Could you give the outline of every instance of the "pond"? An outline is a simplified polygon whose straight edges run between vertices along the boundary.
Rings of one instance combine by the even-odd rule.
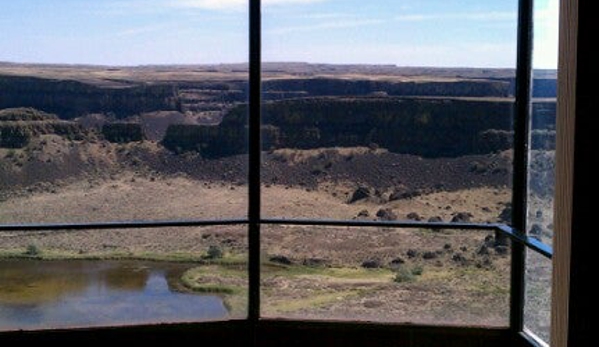
[[[0,330],[25,330],[103,326],[188,322],[227,319],[228,311],[220,297],[212,295],[188,293],[181,289],[180,277],[183,272],[194,265],[184,264],[123,261],[44,261],[0,261]]]

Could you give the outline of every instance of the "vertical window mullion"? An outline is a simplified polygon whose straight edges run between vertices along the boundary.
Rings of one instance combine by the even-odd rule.
[[[260,316],[260,233],[261,203],[261,136],[260,132],[261,114],[261,0],[249,0],[250,11],[249,46],[249,163],[249,171],[248,184],[249,188],[248,211],[249,226],[248,230],[249,236],[249,299],[248,318],[251,323],[256,323]]]
[[[516,76],[515,113],[514,126],[513,181],[512,224],[517,233],[526,234],[527,212],[529,144],[531,97],[532,71],[533,27],[533,0],[519,0],[517,65]],[[510,311],[511,320],[510,325],[514,331],[519,332],[523,330],[525,247],[522,243],[514,242],[512,246],[511,300]]]

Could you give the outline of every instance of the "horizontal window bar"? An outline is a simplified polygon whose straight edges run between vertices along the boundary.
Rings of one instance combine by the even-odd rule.
[[[207,226],[230,225],[241,225],[249,223],[246,219],[224,219],[222,220],[190,220],[168,221],[132,221],[114,222],[92,223],[37,224],[9,225],[0,225],[0,232],[23,231],[41,231],[64,230],[82,230],[105,229],[141,229],[171,227],[192,227]]]
[[[407,221],[376,221],[354,220],[325,220],[295,219],[288,220],[286,219],[262,219],[260,223],[268,225],[290,225],[313,226],[328,226],[351,227],[376,227],[399,228],[409,228],[444,229],[480,230],[492,230],[497,228],[497,224],[483,223],[442,223]]]
[[[551,246],[545,244],[538,240],[534,238],[529,237],[519,232],[513,228],[506,225],[497,225],[497,230],[508,236],[513,240],[519,243],[523,244],[527,247],[546,257],[547,258],[551,259],[553,255],[553,250]]]

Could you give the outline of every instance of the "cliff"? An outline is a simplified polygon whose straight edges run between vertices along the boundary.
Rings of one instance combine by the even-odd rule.
[[[83,139],[85,135],[82,127],[75,123],[60,120],[54,115],[29,108],[16,108],[10,109],[0,110],[0,148],[22,148],[26,146],[33,137],[46,134],[55,134],[73,140],[78,140]]]
[[[337,146],[346,147],[376,145],[397,153],[404,153],[430,157],[449,157],[496,152],[512,148],[513,102],[509,99],[430,98],[372,98],[311,98],[266,102],[263,106],[262,121],[263,149],[291,148],[306,149]],[[247,152],[247,106],[240,105],[227,114],[219,126],[173,125],[168,128],[163,144],[167,148],[174,151],[198,151],[207,157],[218,157]],[[532,135],[533,148],[550,149],[555,140],[555,133],[552,129],[554,103],[546,102],[534,106],[536,129]]]
[[[279,79],[264,82],[263,88],[266,93],[298,93],[304,93],[310,96],[362,96],[377,93],[384,93],[391,96],[442,96],[481,97],[509,97],[510,87],[510,82],[494,80],[434,81],[413,81],[399,82],[372,80],[363,80],[320,78],[307,78],[305,79]]]
[[[148,112],[158,110],[173,110],[177,109],[176,93],[172,85],[155,85],[143,84],[115,87],[104,87],[71,80],[56,80],[31,77],[9,76],[0,76],[0,108],[25,107],[30,107],[56,114],[62,119],[70,119],[92,113],[111,113],[120,118],[143,112]]]
[[[139,114],[158,111],[202,112],[211,111],[227,111],[230,107],[247,101],[248,93],[247,80],[201,81],[180,81],[176,80],[147,83],[136,81],[106,79],[99,81],[42,78],[26,76],[0,75],[0,108],[23,107],[31,107],[56,114],[62,119],[70,119],[96,113],[110,114],[120,119]],[[451,80],[395,81],[321,77],[319,78],[293,78],[264,80],[263,87],[265,100],[278,100],[302,97],[331,96],[365,96],[369,95],[390,96],[450,96],[473,97],[508,97],[510,92],[510,82],[499,80]]]
[[[263,145],[265,149],[290,147],[303,149],[340,146],[365,146],[376,144],[393,152],[414,154],[431,157],[455,156],[499,150],[503,148],[482,149],[480,134],[490,129],[511,131],[512,102],[506,101],[494,101],[435,98],[311,98],[264,103],[263,109]],[[232,110],[219,126],[206,127],[200,126],[172,125],[167,131],[163,144],[171,150],[199,150],[204,156],[215,157],[246,152],[247,107],[243,105]]]

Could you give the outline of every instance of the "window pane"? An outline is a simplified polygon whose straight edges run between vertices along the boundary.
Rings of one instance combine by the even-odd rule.
[[[62,328],[221,320],[246,317],[247,297],[247,243],[245,226],[216,226],[197,228],[171,228],[136,230],[104,230],[0,233],[0,330]]]
[[[264,214],[271,217],[349,219],[353,218],[483,222],[510,221],[511,179],[512,157],[511,150],[517,15],[517,1],[486,2],[474,1],[410,1],[409,5],[395,1],[368,1],[347,0],[264,4],[263,83]]]
[[[524,318],[525,320],[525,328],[542,340],[548,343],[550,342],[551,307],[552,261],[534,252],[529,250],[527,255],[526,266],[526,290]]]
[[[480,231],[434,230],[414,230],[379,228],[268,226],[262,233],[264,260],[262,270],[262,316],[267,317],[316,320],[345,320],[444,325],[505,326],[509,325],[509,302],[510,262],[509,249],[504,246],[495,246],[493,233]]]
[[[239,111],[247,101],[248,57],[247,6],[237,0],[233,9],[222,6],[198,5],[183,2],[153,1],[149,4],[138,1],[41,1],[25,0],[3,5],[0,17],[0,63],[0,77],[0,223],[81,222],[102,221],[245,217],[247,208],[246,190],[247,164],[246,114]],[[240,119],[234,126],[222,120],[231,112]]]
[[[551,245],[553,236],[553,202],[555,183],[556,112],[558,39],[559,1],[555,0],[536,0],[535,5],[535,36],[534,49],[533,110],[531,128],[531,146],[529,176],[529,218],[528,223],[530,236],[534,237],[547,244]]]

